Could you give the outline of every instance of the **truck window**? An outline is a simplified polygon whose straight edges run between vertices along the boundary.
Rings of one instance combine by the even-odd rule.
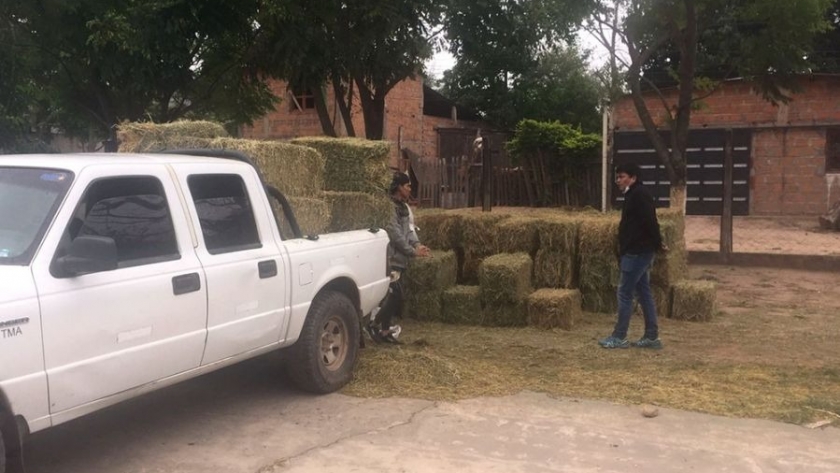
[[[37,168],[4,167],[0,169],[0,265],[29,265],[38,246],[73,179],[73,173],[61,170]]]
[[[76,210],[75,215],[66,229],[63,241],[65,245],[80,235],[112,237],[116,244],[119,267],[127,267],[172,260],[180,258],[175,231],[163,188],[159,180],[153,177],[137,176],[98,179],[90,185]],[[57,256],[61,256],[66,248],[60,248]]]
[[[230,174],[207,174],[188,176],[188,184],[198,216],[206,248],[211,255],[258,248],[262,246],[260,241],[252,208],[244,182],[240,175]]]

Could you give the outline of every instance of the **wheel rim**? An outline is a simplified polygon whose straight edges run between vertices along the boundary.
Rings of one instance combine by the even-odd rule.
[[[331,316],[324,324],[320,339],[320,349],[321,361],[328,370],[334,371],[339,369],[343,364],[347,356],[348,348],[348,332],[347,327],[341,318],[337,316]]]

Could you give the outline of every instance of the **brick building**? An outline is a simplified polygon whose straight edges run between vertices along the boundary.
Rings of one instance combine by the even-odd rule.
[[[743,164],[736,164],[735,175],[736,201],[744,204],[742,214],[759,215],[815,215],[825,213],[833,202],[840,200],[840,76],[818,75],[799,78],[800,89],[788,104],[772,105],[753,90],[750,84],[740,80],[727,81],[712,95],[703,100],[700,108],[691,112],[691,137],[705,135],[710,141],[696,141],[689,144],[688,161],[688,210],[691,214],[692,203],[705,199],[714,202],[717,189],[722,189],[722,179],[698,177],[701,168],[719,169],[722,176],[722,164],[710,164],[722,154],[720,139],[725,129],[730,128],[741,138],[734,151],[743,155]],[[615,107],[614,118],[615,156],[641,156],[652,151],[650,145],[639,144],[633,149],[622,149],[620,143],[640,142],[643,130],[630,97],[624,97]],[[655,121],[664,128],[666,118],[660,97],[651,95],[646,99]],[[677,90],[663,91],[667,103],[674,104]],[[693,213],[715,213],[700,211]]]
[[[391,167],[400,168],[399,158],[402,151],[408,150],[425,160],[432,160],[440,156],[439,130],[458,128],[474,128],[479,126],[476,114],[455,104],[424,84],[422,78],[404,80],[393,88],[386,97],[386,107],[384,125],[384,138],[392,143]],[[292,92],[283,81],[272,81],[271,86],[273,93],[282,99],[274,111],[255,121],[253,125],[241,127],[240,134],[243,138],[277,140],[305,136],[319,136],[323,134],[312,94],[305,92]],[[347,129],[339,113],[332,87],[327,87],[327,106],[329,114],[339,136],[347,136]],[[364,122],[358,97],[354,97],[351,115],[356,136],[365,137]]]

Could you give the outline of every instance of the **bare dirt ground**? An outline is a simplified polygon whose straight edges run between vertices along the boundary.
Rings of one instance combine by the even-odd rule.
[[[749,253],[795,254],[810,255],[840,255],[840,232],[827,231],[820,228],[816,217],[758,217],[746,216],[733,218],[733,251]],[[710,216],[687,216],[685,234],[688,251],[718,251],[720,243],[720,217]]]

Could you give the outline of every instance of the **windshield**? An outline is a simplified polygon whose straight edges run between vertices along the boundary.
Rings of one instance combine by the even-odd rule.
[[[0,265],[28,265],[32,258],[45,232],[73,179],[73,175],[70,171],[38,168],[0,167]]]

